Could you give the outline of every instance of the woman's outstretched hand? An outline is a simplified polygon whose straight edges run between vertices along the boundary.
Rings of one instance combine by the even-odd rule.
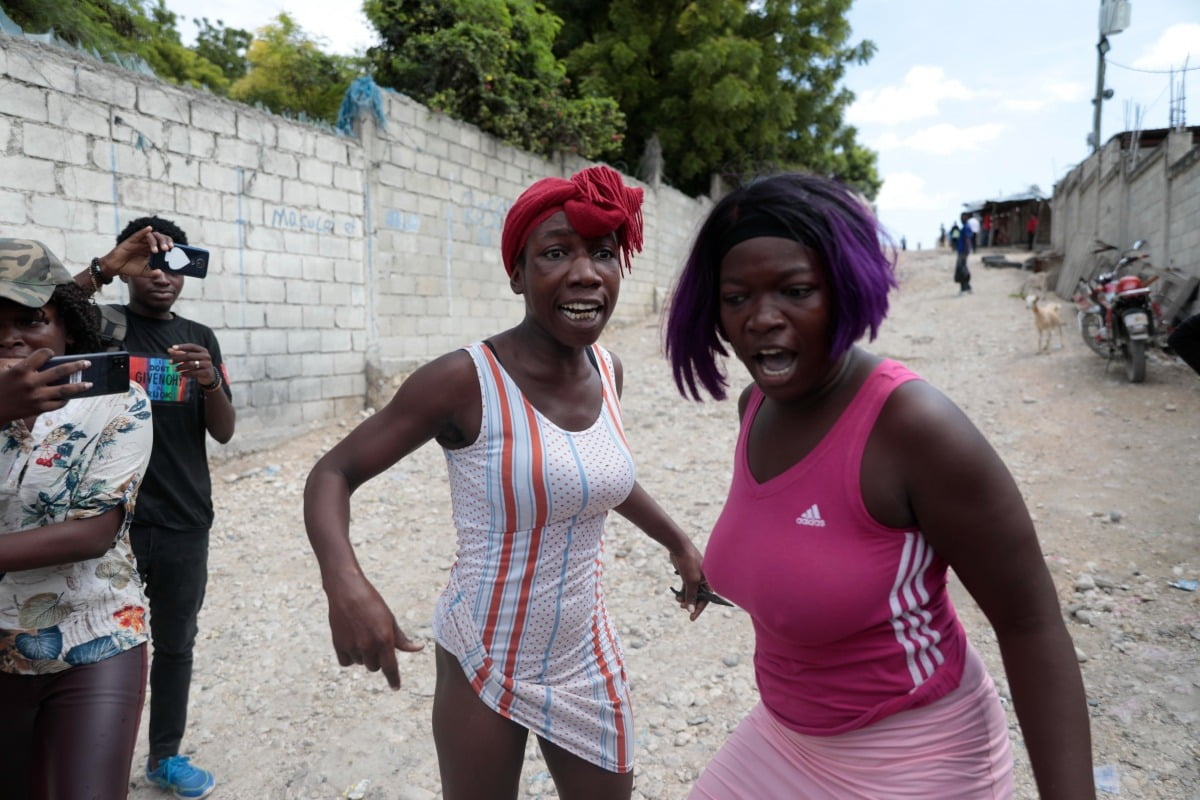
[[[327,589],[329,604],[329,619],[335,653],[341,666],[361,664],[371,672],[382,671],[392,689],[397,690],[402,686],[395,651],[416,652],[424,649],[424,644],[410,640],[401,628],[383,598],[366,578],[359,576],[357,580],[343,584],[336,589]]]
[[[688,610],[690,619],[695,621],[710,602],[700,596],[708,592],[708,587],[702,571],[702,554],[688,540],[684,549],[670,554],[671,562],[683,580],[683,590],[676,593],[680,606]]]

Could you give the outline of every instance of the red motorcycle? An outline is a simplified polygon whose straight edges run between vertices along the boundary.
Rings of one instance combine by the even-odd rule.
[[[1110,360],[1119,355],[1125,362],[1127,380],[1133,383],[1143,382],[1145,376],[1147,347],[1158,335],[1161,328],[1158,309],[1152,300],[1149,286],[1156,278],[1144,280],[1137,274],[1121,274],[1133,265],[1147,258],[1147,254],[1138,252],[1145,246],[1144,240],[1137,240],[1130,249],[1122,253],[1115,264],[1091,278],[1080,278],[1073,299],[1077,307],[1077,318],[1083,341],[1094,351]],[[1094,254],[1118,250],[1115,246],[1097,240],[1099,245]]]

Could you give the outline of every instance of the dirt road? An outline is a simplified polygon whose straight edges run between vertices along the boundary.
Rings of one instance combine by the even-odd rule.
[[[1145,384],[1132,385],[1084,346],[1070,323],[1050,354],[1038,355],[1033,317],[1018,296],[1023,273],[973,266],[975,293],[959,299],[948,253],[903,253],[901,288],[874,351],[904,361],[957,401],[989,438],[1015,475],[1033,513],[1080,656],[1090,704],[1100,785],[1125,798],[1200,799],[1200,595],[1169,584],[1200,576],[1200,377],[1175,361],[1152,356]],[[404,687],[393,694],[380,675],[338,668],[329,643],[323,596],[301,522],[301,489],[311,463],[358,420],[345,420],[268,451],[214,465],[218,512],[185,752],[217,773],[217,798],[333,800],[357,784],[367,800],[427,800],[440,796],[429,720],[434,672],[431,648],[400,660]],[[713,609],[692,625],[670,600],[671,566],[658,546],[616,517],[609,527],[607,597],[627,651],[638,731],[637,799],[680,799],[727,732],[755,702],[750,624],[742,612]],[[660,352],[657,320],[609,331],[604,342],[626,363],[625,419],[643,483],[702,545],[727,489],[736,423],[734,403],[687,404],[675,393]],[[445,471],[441,452],[428,446],[367,485],[355,496],[353,537],[363,564],[409,633],[431,643],[430,614],[454,554]],[[955,586],[963,621],[1004,693],[1006,686],[993,635],[967,595]],[[543,764],[532,746],[524,772],[526,797],[555,797]],[[1021,798],[1035,797],[1017,724],[1009,708]],[[137,776],[131,797],[141,800],[163,796]]]

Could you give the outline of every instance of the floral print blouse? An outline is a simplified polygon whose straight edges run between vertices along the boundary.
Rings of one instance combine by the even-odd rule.
[[[30,675],[51,673],[109,658],[148,640],[147,604],[136,569],[128,532],[137,491],[149,459],[153,437],[150,405],[141,387],[131,383],[130,392],[70,400],[63,408],[38,415],[31,431],[18,419],[0,427],[0,536],[64,521],[95,517],[123,503],[126,515],[110,549],[99,558],[0,574],[0,672]]]

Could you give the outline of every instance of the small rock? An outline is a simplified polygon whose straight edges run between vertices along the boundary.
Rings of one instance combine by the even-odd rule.
[[[400,789],[399,800],[436,800],[436,795],[428,790],[418,787],[410,786]]]
[[[343,796],[348,800],[363,800],[366,796],[367,791],[370,785],[370,780],[360,780],[347,789]]]

